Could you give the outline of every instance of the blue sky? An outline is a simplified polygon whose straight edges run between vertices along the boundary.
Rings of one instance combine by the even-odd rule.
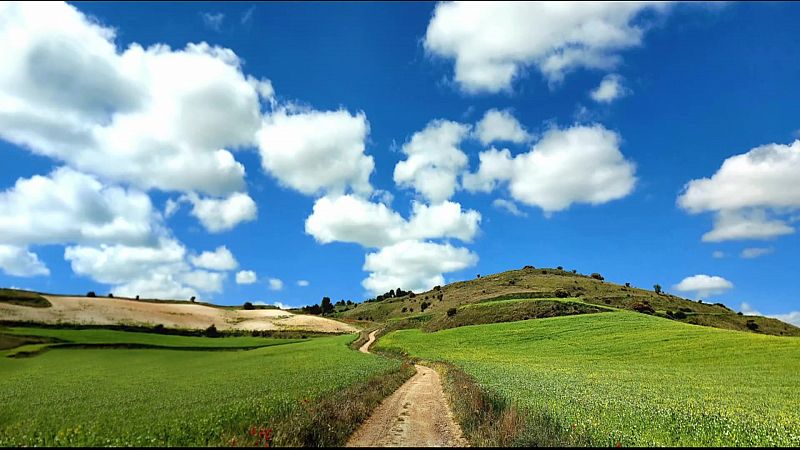
[[[18,28],[0,25],[0,38],[25,41],[1,59],[19,61],[18,73],[0,80],[0,150],[2,156],[0,211],[15,218],[1,227],[0,284],[50,292],[122,291],[180,295],[192,293],[221,304],[263,301],[299,306],[324,297],[362,300],[385,286],[419,289],[532,264],[602,273],[608,280],[648,288],[657,282],[670,292],[797,321],[799,306],[795,286],[800,210],[800,63],[799,6],[790,3],[647,6],[563,7],[563,11],[545,12],[504,4],[476,16],[474,7],[428,3],[91,3],[49,9],[0,9]],[[43,193],[37,208],[25,206],[36,186],[19,189],[19,182],[38,176],[56,180],[50,190],[102,191],[84,229],[67,232],[58,227],[76,211],[45,218],[54,194]],[[62,142],[68,126],[44,121],[39,112],[95,123],[98,129],[87,152]],[[113,118],[129,113],[156,127],[181,151],[148,146],[148,125],[121,129]],[[217,148],[226,149],[245,171],[237,175],[223,165],[202,169]],[[167,67],[158,62],[201,41],[209,45],[192,53],[197,61]],[[137,231],[96,232],[116,214],[124,215]],[[497,150],[500,175],[481,174],[480,153]],[[47,25],[46,16],[68,14],[73,24],[61,30]],[[436,163],[405,178],[395,170],[399,163],[410,169],[432,158]],[[413,202],[429,211],[431,222],[414,222]],[[192,100],[181,119],[160,114]],[[256,281],[248,285],[235,282],[239,271],[254,271]],[[533,34],[507,33],[495,42],[497,30],[518,30],[524,22]],[[63,43],[58,55],[38,52],[50,41]],[[224,79],[212,79],[215,65],[227,64]],[[444,185],[428,191],[424,183],[440,176]],[[119,209],[108,188],[126,193]],[[225,203],[235,191],[252,200]],[[157,113],[142,105],[158,94]],[[610,26],[609,35],[586,26],[598,23]],[[515,205],[517,215],[495,204],[497,200]],[[491,109],[497,120],[479,125]],[[132,56],[131,45],[141,47],[144,57]],[[480,128],[496,138],[482,142]],[[199,179],[183,180],[184,174],[196,171]],[[166,213],[167,202],[177,204],[177,212]],[[592,97],[605,78],[607,90]],[[449,204],[449,216],[434,208]],[[219,106],[239,94],[242,101]],[[229,222],[213,225],[227,213]]]

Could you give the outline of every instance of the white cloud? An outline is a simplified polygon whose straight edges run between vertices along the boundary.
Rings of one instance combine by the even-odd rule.
[[[257,207],[255,202],[247,193],[236,192],[223,199],[203,198],[193,193],[188,194],[184,198],[191,202],[193,206],[191,214],[199,219],[205,228],[210,232],[215,233],[230,230],[240,223],[255,220],[257,217]]]
[[[310,285],[310,282],[307,280],[299,280],[298,279],[297,284],[299,287],[306,287]]]
[[[252,284],[257,281],[257,277],[254,271],[247,270],[243,270],[238,272],[235,277],[236,284]]]
[[[279,291],[283,289],[284,285],[283,281],[279,279],[275,278],[271,278],[268,280],[269,288],[270,290]]]
[[[744,209],[742,210],[722,210],[716,213],[714,220],[714,226],[712,230],[703,234],[702,241],[707,242],[719,242],[729,240],[743,240],[747,239],[762,240],[771,239],[780,236],[794,233],[795,229],[781,220],[769,219],[765,210],[755,209],[750,210]]]
[[[215,31],[220,32],[225,16],[223,13],[212,13],[204,12],[200,14],[202,19],[206,27]]]
[[[444,279],[442,273],[457,271],[475,265],[479,257],[465,248],[457,248],[447,244],[438,244],[430,242],[408,241],[403,241],[366,256],[363,270],[371,272],[369,277],[362,282],[363,287],[374,294],[379,294],[399,287],[417,292],[427,290],[436,285],[444,285]]]
[[[675,289],[682,292],[694,292],[700,298],[704,298],[721,294],[734,287],[730,281],[718,276],[711,276],[700,274],[684,278],[681,282],[675,286]]]
[[[520,210],[514,202],[504,199],[497,198],[491,204],[496,208],[503,209],[515,216],[522,217],[527,217],[527,213]]]
[[[522,143],[532,139],[529,134],[516,119],[509,110],[504,110],[490,109],[476,125],[474,132],[482,144],[487,145],[490,143],[500,141],[507,141],[517,143]]]
[[[312,214],[306,220],[306,232],[314,237],[319,243],[344,242],[357,243],[365,247],[384,247],[407,239],[454,238],[467,242],[471,241],[478,231],[481,217],[477,211],[471,210],[463,211],[460,204],[447,201],[431,206],[416,202],[412,203],[412,216],[407,222],[402,216],[382,203],[373,203],[351,195],[334,197],[323,197],[315,202]]]
[[[616,74],[610,74],[605,76],[598,87],[590,93],[591,98],[598,103],[610,103],[629,94],[629,90],[622,85],[623,81],[622,77]]]
[[[414,134],[409,141],[402,146],[401,151],[408,156],[406,160],[398,162],[394,170],[394,180],[400,187],[412,187],[432,203],[438,203],[449,199],[458,187],[457,176],[468,164],[468,158],[459,147],[460,142],[469,135],[470,126],[455,122],[443,120],[434,120],[427,124],[425,129]]]
[[[79,245],[67,247],[64,254],[65,260],[69,261],[74,272],[79,275],[87,276],[98,282],[113,285],[111,291],[118,295],[127,296],[139,295],[144,298],[185,299],[199,295],[197,291],[210,292],[221,292],[224,274],[202,270],[193,270],[186,261],[186,248],[179,242],[170,238],[162,237],[157,246],[100,245],[96,247]]]
[[[198,256],[194,256],[190,257],[190,261],[197,267],[207,269],[223,271],[236,269],[238,267],[238,263],[229,249],[225,246],[220,246],[214,251],[204,251]]]
[[[160,219],[148,196],[140,191],[113,186],[105,186],[94,177],[80,173],[68,168],[59,168],[46,176],[37,175],[27,179],[19,178],[13,187],[0,193],[0,243],[22,246],[31,244],[106,243],[142,244],[155,242],[155,235],[160,226]]]
[[[369,125],[363,111],[353,116],[345,110],[331,111],[310,111],[288,114],[286,110],[280,110],[265,118],[257,137],[263,168],[277,178],[280,183],[307,195],[322,193],[342,194],[349,188],[358,194],[365,195],[373,192],[369,177],[374,167],[374,158],[365,154],[365,141],[369,132]]]
[[[712,253],[712,257],[718,259],[724,258],[725,257],[725,253],[722,251],[717,250]]]
[[[757,258],[774,252],[774,248],[763,248],[755,247],[753,248],[746,248],[741,251],[740,257],[748,259]]]
[[[121,52],[116,51],[114,30],[96,23],[70,5],[63,3],[4,3],[0,8],[0,46],[4,49],[3,70],[0,74],[0,137],[37,153],[65,162],[80,171],[94,174],[111,181],[129,183],[143,189],[158,189],[166,191],[199,191],[212,195],[224,195],[244,189],[244,168],[226,148],[251,145],[261,121],[259,94],[265,84],[241,73],[241,60],[230,50],[199,42],[178,51],[160,43],[147,48],[134,43]]]
[[[800,327],[800,311],[792,311],[788,313],[782,314],[765,315],[754,309],[747,303],[742,303],[740,309],[742,314],[749,315],[757,315],[767,317],[774,318],[793,325]]]
[[[800,139],[789,145],[769,144],[754,148],[746,153],[727,158],[717,172],[709,178],[696,179],[687,183],[677,202],[680,207],[693,214],[707,212],[715,212],[714,229],[703,236],[703,241],[713,241],[748,239],[767,239],[795,232],[794,228],[788,225],[780,216],[800,210],[800,185],[797,181],[797,175],[800,171]]]
[[[49,275],[50,271],[43,262],[39,260],[38,256],[34,253],[30,252],[27,248],[0,244],[0,270],[9,275],[20,277],[27,277],[39,275]]]
[[[533,65],[552,83],[561,81],[568,71],[578,68],[610,70],[622,60],[618,53],[622,50],[640,45],[645,29],[635,21],[645,9],[658,12],[668,9],[665,4],[624,2],[444,2],[437,4],[424,39],[424,46],[431,54],[455,60],[455,80],[464,91],[471,93],[510,91],[514,80],[524,75],[527,67]]]
[[[634,164],[624,158],[619,149],[620,136],[600,125],[576,126],[565,129],[550,129],[528,152],[512,157],[508,150],[491,149],[480,154],[480,166],[477,173],[463,175],[463,186],[470,191],[492,191],[500,181],[508,181],[511,196],[519,202],[540,207],[547,213],[565,209],[574,203],[600,204],[627,196],[634,188],[636,180]]]

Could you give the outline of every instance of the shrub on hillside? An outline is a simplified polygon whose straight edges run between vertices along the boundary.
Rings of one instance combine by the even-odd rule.
[[[656,312],[655,311],[651,305],[645,301],[637,301],[632,305],[632,309],[638,312],[648,314],[653,314]]]
[[[563,266],[557,266],[557,270],[563,270]]]
[[[604,278],[601,274],[597,273],[592,273],[591,276],[591,278],[596,279],[601,281],[605,279]]]
[[[559,288],[554,291],[554,296],[557,298],[566,298],[570,295],[568,291]]]
[[[190,302],[194,302],[196,301],[196,297],[194,296],[193,295],[190,299]]]
[[[626,288],[630,288],[631,286],[632,285],[628,282],[626,282],[625,285]]]
[[[407,307],[403,307],[401,310],[402,314],[403,313],[407,312],[408,308]]]
[[[254,305],[250,302],[245,302],[243,306],[243,309],[246,310],[253,310],[255,309]]]
[[[673,317],[676,319],[681,320],[685,319],[687,316],[685,312],[680,310],[675,312]]]
[[[109,298],[113,298],[114,297],[113,293],[109,293],[108,296]]]
[[[217,329],[216,328],[213,324],[207,328],[204,333],[207,337],[218,337],[219,334]]]
[[[662,288],[660,284],[654,284],[654,290],[656,294],[661,294],[662,290]]]
[[[447,311],[447,315],[448,317],[452,317],[452,316],[456,315],[457,309],[455,308],[449,308]]]
[[[420,306],[421,311],[424,312],[430,305],[430,303],[426,302],[423,301]]]
[[[747,328],[751,330],[751,331],[755,331],[758,330],[759,326],[758,325],[754,320],[750,319],[749,319],[746,324]]]

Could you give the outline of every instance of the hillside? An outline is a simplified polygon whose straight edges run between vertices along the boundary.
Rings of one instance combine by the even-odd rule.
[[[509,271],[454,283],[417,294],[366,302],[335,315],[344,319],[368,321],[393,324],[392,328],[421,327],[429,331],[453,327],[458,320],[458,326],[479,323],[502,322],[540,317],[550,317],[563,314],[557,310],[543,311],[540,302],[526,302],[524,307],[508,302],[483,310],[481,314],[474,314],[475,322],[457,318],[478,303],[537,298],[572,303],[571,314],[586,313],[608,308],[638,311],[686,323],[727,329],[782,336],[800,336],[800,328],[771,318],[741,315],[720,304],[713,304],[689,300],[665,293],[657,294],[652,290],[624,286],[565,270],[527,266],[522,269]],[[447,311],[456,308],[455,316],[448,317]],[[423,311],[423,303],[430,304]]]
[[[316,316],[303,315],[277,309],[261,309],[245,310],[232,307],[221,307],[184,301],[162,301],[99,297],[76,297],[41,294],[24,291],[4,289],[0,296],[0,321],[10,323],[68,324],[75,325],[122,325],[152,327],[157,325],[172,328],[203,330],[212,325],[219,330],[268,331],[300,331],[334,333],[348,333],[358,331],[355,327],[338,321]]]

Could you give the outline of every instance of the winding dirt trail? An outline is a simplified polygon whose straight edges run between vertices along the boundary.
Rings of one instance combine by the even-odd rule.
[[[455,422],[445,399],[438,373],[429,367],[415,364],[417,373],[380,404],[366,422],[352,435],[347,443],[346,447],[442,447],[467,446],[467,442],[463,437],[459,426]],[[376,331],[369,334],[369,340],[358,350],[368,354],[370,345],[374,342]]]

